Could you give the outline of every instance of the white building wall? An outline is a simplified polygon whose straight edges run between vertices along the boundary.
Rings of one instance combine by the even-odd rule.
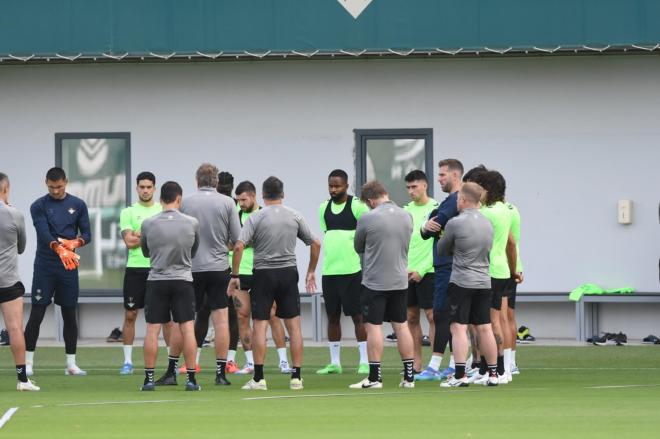
[[[132,173],[151,169],[160,181],[177,179],[188,193],[194,189],[194,170],[203,161],[210,161],[233,173],[237,181],[248,178],[258,185],[272,173],[285,181],[285,202],[303,213],[317,233],[317,205],[327,196],[326,175],[337,166],[354,175],[354,128],[434,128],[434,161],[448,157],[460,158],[468,168],[480,163],[501,171],[508,181],[508,198],[518,206],[522,215],[522,252],[526,279],[520,291],[567,291],[586,281],[609,287],[632,286],[641,291],[657,291],[659,249],[658,200],[660,148],[660,59],[656,56],[588,56],[519,58],[258,62],[169,64],[129,64],[0,66],[0,170],[9,174],[12,182],[12,202],[27,215],[29,232],[27,254],[21,257],[21,275],[29,289],[36,238],[29,222],[29,203],[45,193],[44,172],[54,164],[54,132],[129,131],[132,135]],[[618,199],[633,199],[633,225],[617,225],[616,207]],[[308,258],[306,248],[299,247],[299,268],[304,272]]]

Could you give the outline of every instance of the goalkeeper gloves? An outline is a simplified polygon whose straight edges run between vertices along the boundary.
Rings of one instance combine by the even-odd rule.
[[[85,243],[83,239],[81,238],[76,238],[71,240],[60,238],[58,238],[59,243],[68,250],[73,251],[77,248],[82,247]]]
[[[79,266],[79,262],[80,256],[75,253],[75,252],[68,249],[62,245],[55,242],[51,242],[51,248],[59,257],[63,265],[66,270],[75,270]]]

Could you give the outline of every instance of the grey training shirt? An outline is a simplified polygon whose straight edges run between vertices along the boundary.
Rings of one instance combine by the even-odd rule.
[[[183,280],[192,282],[191,261],[197,250],[199,243],[199,224],[197,220],[176,210],[167,210],[144,220],[141,227],[141,246],[144,256],[150,258],[151,269],[147,280]]]
[[[314,239],[306,222],[300,213],[284,205],[277,204],[268,206],[251,214],[242,229],[239,238],[245,245],[252,246],[254,250],[254,269],[270,269],[297,266],[295,254],[296,237],[309,246]]]
[[[354,241],[355,250],[361,256],[362,268],[362,284],[369,289],[380,291],[403,290],[408,288],[408,253],[413,225],[413,221],[411,215],[391,201],[388,201],[361,216],[358,220]]]
[[[13,286],[21,280],[18,274],[18,254],[22,254],[25,250],[26,242],[25,224],[23,215],[15,208],[0,201],[0,288],[5,288]]]
[[[181,212],[196,218],[199,222],[200,243],[196,254],[192,260],[192,272],[213,271],[224,271],[229,269],[228,254],[228,241],[237,241],[241,228],[235,203],[233,199],[217,192],[215,188],[207,187],[202,187],[195,193],[183,199],[181,207]]]
[[[443,234],[438,243],[438,255],[443,256],[453,255],[453,264],[450,282],[464,288],[483,289],[491,289],[491,279],[489,271],[489,254],[493,240],[493,230],[491,222],[477,209],[465,209],[456,217],[448,221]]]

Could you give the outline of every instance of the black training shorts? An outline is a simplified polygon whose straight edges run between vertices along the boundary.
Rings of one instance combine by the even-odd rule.
[[[502,298],[508,296],[509,279],[501,279],[491,278],[492,299],[491,308],[497,310],[501,310],[502,302]]]
[[[355,316],[361,314],[360,303],[362,271],[353,274],[343,275],[326,275],[322,276],[322,291],[327,315],[338,315],[343,311],[345,316]]]
[[[153,280],[147,282],[147,289],[145,297],[145,319],[147,323],[158,324],[163,324],[173,320],[174,322],[181,323],[194,320],[195,316],[195,294],[192,282],[181,280]]]
[[[425,310],[433,308],[434,295],[435,289],[435,273],[428,273],[424,276],[423,276],[420,282],[409,282],[407,303],[408,307],[418,307]]]
[[[270,318],[273,302],[277,305],[276,316],[283,319],[288,319],[296,317],[300,315],[300,297],[298,285],[299,275],[296,267],[283,267],[285,268],[261,269],[257,269],[253,270],[253,284],[250,295],[252,318],[256,320],[269,320]]]
[[[124,308],[127,310],[135,310],[144,308],[147,283],[147,279],[149,274],[150,268],[127,267],[125,271],[123,286],[123,290]]]
[[[0,288],[0,303],[3,303],[11,301],[23,296],[25,292],[25,289],[23,283],[19,281],[13,285],[8,287]]]
[[[253,284],[253,275],[239,275],[240,286],[240,290],[242,291],[246,291],[250,292],[252,288]]]
[[[450,323],[481,325],[491,323],[490,317],[491,301],[491,289],[480,289],[464,288],[450,282],[448,289],[448,301],[450,312]]]
[[[383,321],[395,323],[402,323],[407,321],[407,289],[383,291],[372,290],[363,285],[362,287],[361,302],[362,312],[365,322],[376,325],[382,325]]]
[[[517,288],[517,284],[514,278],[510,278],[509,281],[507,288],[508,288],[508,307],[515,310],[516,302]]]
[[[213,271],[193,272],[193,283],[195,294],[196,311],[200,311],[205,304],[212,310],[223,309],[228,307],[228,301],[227,290],[230,279],[230,269],[223,271]]]

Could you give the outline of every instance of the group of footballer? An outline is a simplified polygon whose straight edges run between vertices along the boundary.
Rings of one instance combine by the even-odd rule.
[[[376,180],[363,184],[359,198],[349,195],[348,173],[337,169],[328,174],[329,199],[318,208],[323,244],[312,234],[303,215],[283,204],[284,184],[277,177],[269,177],[262,184],[263,207],[258,204],[255,184],[248,181],[239,182],[233,195],[233,176],[206,162],[196,170],[197,191],[184,197],[181,185],[171,180],[161,185],[159,202],[155,201],[156,179],[152,172],[140,172],[136,179],[137,202],[121,211],[119,225],[128,253],[124,282],[124,361],[120,374],[133,374],[132,348],[138,310],[144,308],[147,330],[144,342],[145,378],[140,390],[151,391],[162,385],[177,385],[177,374],[186,374],[185,390],[198,391],[199,354],[211,320],[215,333],[216,385],[229,385],[228,373],[253,375],[241,388],[248,390],[267,390],[264,372],[268,327],[278,352],[281,373],[291,374],[290,389],[302,389],[303,342],[300,321],[300,299],[295,249],[298,238],[311,248],[304,286],[309,293],[316,292],[316,266],[323,247],[322,290],[327,315],[330,363],[315,373],[322,375],[341,374],[341,313],[352,318],[359,351],[358,374],[368,375],[350,388],[382,388],[383,321],[392,323],[403,365],[401,387],[413,388],[416,381],[441,381],[441,387],[462,387],[475,383],[493,386],[508,383],[517,372],[515,360],[515,285],[523,280],[519,254],[520,217],[516,208],[504,200],[506,182],[500,173],[480,165],[464,174],[460,160],[440,160],[438,180],[447,197],[441,204],[428,196],[428,178],[422,170],[409,171],[404,180],[411,202],[402,209],[390,200],[386,188]],[[89,217],[84,201],[66,192],[67,176],[61,168],[51,168],[46,175],[48,194],[33,203],[30,210],[37,237],[29,320],[23,333],[22,310],[24,288],[18,276],[17,256],[25,250],[25,225],[21,213],[9,204],[9,178],[0,172],[0,300],[18,376],[17,390],[40,390],[28,377],[34,374],[34,352],[46,307],[54,300],[62,312],[67,375],[86,375],[76,364],[78,279],[79,256],[75,250],[91,241]],[[428,321],[433,353],[426,369],[422,366],[421,310]],[[159,379],[154,378],[160,329],[168,349],[168,369]],[[235,357],[239,338],[245,354],[245,365],[239,368]],[[448,344],[452,351],[449,366],[442,371],[440,365]],[[288,362],[284,326],[288,332],[292,362]],[[179,355],[183,354],[186,364],[178,369]]]

